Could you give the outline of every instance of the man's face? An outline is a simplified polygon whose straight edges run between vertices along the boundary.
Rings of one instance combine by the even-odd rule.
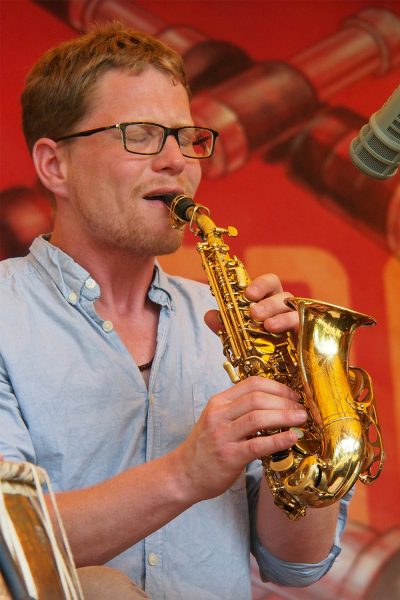
[[[197,159],[184,158],[173,135],[168,137],[160,154],[145,156],[128,153],[122,146],[120,130],[113,129],[85,138],[77,138],[65,144],[68,188],[68,202],[66,206],[67,221],[66,226],[74,227],[80,238],[87,235],[90,241],[111,248],[124,248],[143,255],[153,255],[169,253],[177,249],[181,243],[182,233],[170,228],[167,208],[161,201],[148,198],[168,193],[178,193],[193,196],[200,181],[200,165]],[[87,115],[73,131],[78,131],[132,121],[152,122],[171,127],[193,125],[187,93],[184,87],[170,76],[149,67],[142,73],[137,75],[121,70],[111,70],[101,77],[92,97]]]

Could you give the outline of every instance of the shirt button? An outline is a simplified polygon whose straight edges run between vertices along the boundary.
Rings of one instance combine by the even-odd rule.
[[[151,566],[155,566],[157,565],[159,561],[158,557],[155,553],[151,552],[148,557],[148,562]]]
[[[96,287],[97,284],[95,280],[91,278],[88,278],[85,283],[85,287],[88,289],[92,289]]]
[[[71,304],[75,305],[77,302],[78,301],[78,297],[76,293],[75,292],[71,292],[68,296],[68,300]]]
[[[102,323],[102,327],[105,332],[111,332],[113,329],[113,324],[111,321],[107,320],[106,320]]]

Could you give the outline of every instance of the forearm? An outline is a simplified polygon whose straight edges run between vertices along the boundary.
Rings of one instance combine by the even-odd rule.
[[[193,502],[189,494],[184,492],[185,488],[180,476],[180,462],[179,451],[174,451],[164,457],[128,470],[121,474],[90,488],[58,493],[56,500],[77,567],[92,564],[102,564],[122,552],[165,524],[189,507]]]
[[[306,516],[297,521],[289,520],[282,510],[274,505],[273,498],[264,478],[262,478],[257,513],[257,531],[260,542],[269,552],[278,558],[289,562],[316,563],[326,558],[334,543],[339,507],[339,502],[327,508],[308,509]]]

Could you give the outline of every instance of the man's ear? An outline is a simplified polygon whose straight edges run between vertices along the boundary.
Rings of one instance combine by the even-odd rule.
[[[32,155],[35,167],[39,178],[42,184],[56,196],[62,197],[66,197],[67,193],[65,159],[65,153],[58,147],[56,142],[48,138],[40,138],[35,144],[33,148]]]

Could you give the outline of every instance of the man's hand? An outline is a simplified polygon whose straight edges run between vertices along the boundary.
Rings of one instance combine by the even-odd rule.
[[[212,397],[209,401],[194,428],[184,443],[178,448],[182,462],[182,489],[190,490],[192,500],[196,501],[216,496],[224,492],[239,476],[247,464],[253,460],[291,447],[299,439],[295,431],[289,430],[269,436],[252,437],[261,429],[289,428],[298,426],[306,420],[306,413],[299,403],[297,393],[280,383],[261,377],[249,377],[223,392]]]
[[[287,306],[283,301],[293,295],[288,292],[283,291],[282,285],[278,277],[273,274],[266,274],[255,278],[245,291],[246,298],[255,302],[250,308],[250,312],[253,318],[264,323],[264,327],[268,330],[275,333],[294,329],[296,330],[298,326],[298,313]]]
[[[284,300],[292,296],[289,292],[284,292],[279,278],[274,274],[265,274],[254,279],[245,291],[246,298],[254,303],[250,307],[250,313],[253,318],[258,321],[262,321],[266,330],[276,333],[288,330],[297,330],[298,326],[298,313],[285,304]],[[221,328],[221,322],[217,311],[209,311],[205,316],[205,321],[210,328],[216,333]]]

